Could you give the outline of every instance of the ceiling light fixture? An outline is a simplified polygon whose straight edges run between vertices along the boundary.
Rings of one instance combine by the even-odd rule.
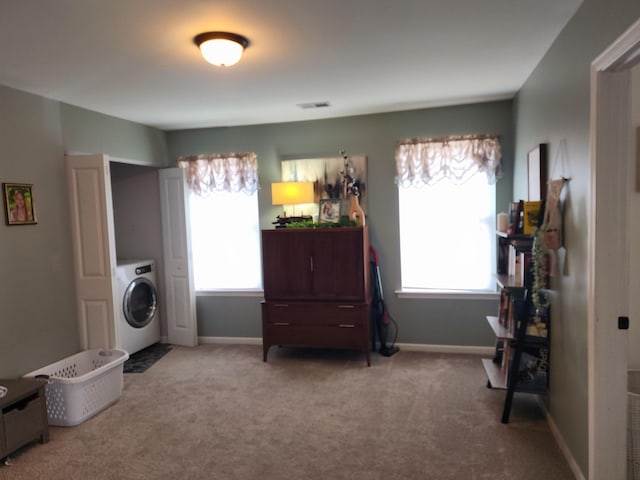
[[[205,32],[194,37],[194,42],[200,50],[202,55],[207,62],[217,66],[229,66],[233,65],[239,61],[244,51],[249,44],[249,40],[245,37],[237,34],[226,32]]]

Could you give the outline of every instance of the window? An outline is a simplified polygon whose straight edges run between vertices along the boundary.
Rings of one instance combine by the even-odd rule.
[[[444,178],[434,186],[399,188],[399,209],[401,264],[401,283],[403,289],[470,290],[495,290],[495,282],[492,276],[495,270],[495,231],[494,227],[495,209],[495,186],[488,184],[485,176],[477,174],[462,185],[456,185]]]
[[[396,152],[397,181],[399,188],[399,223],[401,258],[401,283],[403,291],[426,290],[461,292],[496,291],[493,276],[495,269],[495,183],[500,167],[500,146],[496,137],[468,136],[439,139],[411,139],[399,143]]]
[[[190,189],[190,201],[189,218],[191,234],[191,243],[195,288],[200,291],[262,290],[258,195],[257,159],[254,153],[229,153],[181,157],[177,165],[187,170],[187,179]]]
[[[250,195],[243,192],[223,192],[214,192],[203,198],[192,192],[190,196],[190,220],[194,278],[196,290],[258,290],[262,288],[258,199],[257,191]]]

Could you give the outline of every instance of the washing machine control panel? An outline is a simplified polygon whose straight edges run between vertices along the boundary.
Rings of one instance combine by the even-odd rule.
[[[136,275],[140,275],[151,272],[152,270],[152,265],[150,264],[148,265],[146,265],[138,267],[135,270]]]

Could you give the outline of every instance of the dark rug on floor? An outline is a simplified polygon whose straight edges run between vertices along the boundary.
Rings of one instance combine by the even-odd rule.
[[[168,344],[156,343],[131,355],[128,360],[124,362],[123,371],[125,373],[143,373],[167,353],[171,349],[171,345]]]

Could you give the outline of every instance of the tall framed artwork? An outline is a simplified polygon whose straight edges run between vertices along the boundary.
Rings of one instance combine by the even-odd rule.
[[[281,160],[282,176],[282,182],[295,181],[314,182],[314,202],[319,204],[321,199],[338,199],[342,201],[347,201],[342,182],[343,177],[341,173],[345,167],[345,160],[341,157],[332,157],[328,158],[310,158],[286,160]],[[367,212],[367,168],[366,155],[353,155],[349,157],[353,173],[353,177],[359,192],[359,202],[364,211]]]
[[[546,198],[547,190],[547,144],[538,144],[527,153],[527,170],[528,192],[528,201],[540,201]]]

